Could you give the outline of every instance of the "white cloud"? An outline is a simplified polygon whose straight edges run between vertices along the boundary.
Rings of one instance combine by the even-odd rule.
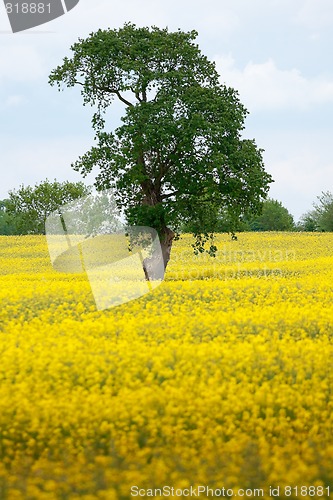
[[[333,192],[333,159],[329,153],[331,149],[331,130],[293,130],[275,129],[273,134],[268,123],[268,128],[260,128],[252,132],[259,146],[265,149],[264,156],[265,168],[272,176],[275,181],[271,186],[269,196],[281,201],[297,219],[304,213],[312,208],[312,204],[321,192],[329,190]]]
[[[221,37],[229,35],[239,27],[240,20],[233,7],[229,8],[218,0],[207,0],[203,9],[202,0],[182,0],[181,6],[179,0],[169,0],[167,3],[161,0],[143,0],[138,4],[137,0],[124,0],[120,8],[112,8],[109,0],[95,0],[92,4],[91,0],[83,0],[66,16],[60,18],[48,26],[74,34],[75,31],[87,34],[100,28],[113,27],[120,27],[126,22],[132,22],[140,26],[147,26],[156,25],[162,28],[167,26],[171,29],[196,29],[209,34],[217,34]]]
[[[178,28],[189,30],[195,28],[201,37],[211,39],[212,37],[225,40],[235,33],[240,27],[241,21],[239,15],[234,8],[228,8],[227,3],[214,0],[206,0],[203,9],[202,0],[183,0],[181,10],[179,7],[179,0],[172,0],[169,4],[171,3],[171,12],[169,11],[168,16],[170,20],[173,19],[172,28]]]
[[[315,78],[305,78],[300,71],[295,68],[289,70],[279,69],[272,58],[263,63],[258,63],[250,62],[242,69],[237,68],[234,59],[230,56],[219,56],[215,57],[218,72],[221,76],[221,81],[227,85],[233,87],[239,91],[241,100],[248,107],[250,111],[257,110],[305,109],[307,109],[314,105],[333,102],[333,81],[323,77],[319,76]]]
[[[17,107],[25,101],[24,96],[20,95],[11,95],[7,97],[4,102],[4,106],[8,108]]]
[[[303,214],[312,208],[312,205],[316,198],[322,191],[333,190],[333,163],[326,162],[321,159],[312,151],[307,151],[303,153],[296,152],[287,159],[273,162],[269,165],[269,170],[275,180],[270,189],[270,196],[277,199],[282,202],[295,217],[296,221]]]
[[[13,81],[23,83],[34,81],[38,81],[45,73],[45,66],[43,58],[40,51],[31,45],[16,44],[9,44],[4,48],[2,49],[0,61],[0,81]]]
[[[137,0],[125,0],[121,6],[112,6],[109,0],[94,0],[94,3],[89,0],[80,0],[79,4],[66,15],[59,18],[48,25],[50,29],[60,32],[75,41],[79,37],[86,37],[90,33],[100,29],[112,28],[121,26],[126,22],[132,22],[139,25],[148,25],[155,24],[163,26],[166,24],[168,6],[161,2],[157,2],[153,0],[144,0],[138,4]]]
[[[37,138],[33,140],[16,139],[12,137],[1,136],[0,139],[0,146],[2,151],[1,160],[2,170],[0,192],[0,199],[5,198],[9,190],[17,188],[23,183],[26,185],[33,185],[48,178],[50,180],[56,179],[60,181],[68,180],[73,181],[83,181],[83,177],[69,166],[91,147],[90,138],[87,138],[75,136],[63,138],[50,139],[41,141]],[[88,180],[91,185],[94,179],[91,175]],[[7,147],[4,148],[5,143]]]
[[[304,26],[311,29],[315,29],[328,27],[333,25],[333,4],[332,0],[304,0],[301,7],[298,11],[295,17],[295,22]]]

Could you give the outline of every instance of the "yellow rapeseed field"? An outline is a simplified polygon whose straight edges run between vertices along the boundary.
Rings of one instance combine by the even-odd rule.
[[[333,493],[333,233],[250,233],[240,234],[235,242],[226,234],[217,237],[218,255],[214,258],[193,255],[189,235],[175,243],[165,280],[155,291],[136,300],[104,311],[97,311],[86,274],[60,274],[51,267],[45,237],[0,237],[1,311],[0,316],[0,500],[110,500],[152,496],[153,490],[167,485],[174,488],[173,497],[203,484],[213,489],[251,490],[263,488],[267,499],[269,488],[280,488],[280,498],[328,498]],[[200,498],[209,497],[208,489]]]

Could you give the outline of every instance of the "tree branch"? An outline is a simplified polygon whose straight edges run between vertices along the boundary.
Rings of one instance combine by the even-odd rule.
[[[95,89],[99,91],[112,93],[116,95],[119,99],[121,101],[128,106],[132,107],[133,105],[132,103],[123,97],[118,89],[95,85]],[[84,86],[84,83],[77,81],[75,81],[75,84],[80,84],[78,85]]]
[[[145,86],[142,90],[142,101],[147,102],[147,94]]]
[[[147,102],[147,94],[146,89],[144,86],[141,91],[142,93],[142,97],[140,97],[140,95],[139,91],[135,91],[132,87],[131,89],[132,91],[135,95],[137,99],[140,103],[145,102]]]
[[[142,100],[138,91],[137,91],[132,87],[131,86],[131,90],[135,95],[136,97],[139,102],[142,102]]]
[[[133,104],[129,101],[124,98],[120,93],[119,91],[115,89],[113,91],[111,88],[110,92],[113,93],[115,93],[119,99],[121,101],[128,106],[133,107]]]

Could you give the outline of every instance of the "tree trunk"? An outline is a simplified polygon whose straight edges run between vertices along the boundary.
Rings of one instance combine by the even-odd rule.
[[[162,252],[158,249],[154,250],[151,257],[144,259],[143,264],[145,275],[147,280],[151,281],[158,280],[163,280],[166,268],[168,263],[170,259],[172,243],[175,236],[175,233],[169,228],[165,227],[162,233],[160,240],[161,248]]]

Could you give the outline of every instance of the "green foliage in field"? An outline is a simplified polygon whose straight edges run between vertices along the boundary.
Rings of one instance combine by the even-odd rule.
[[[47,217],[61,206],[74,200],[85,196],[89,194],[91,189],[81,182],[74,183],[69,181],[63,182],[45,180],[33,187],[21,185],[19,189],[10,191],[8,199],[2,202],[0,229],[0,234],[45,234],[45,221]]]
[[[301,230],[308,231],[333,231],[333,195],[330,191],[326,191],[321,193],[321,195],[317,197],[318,202],[313,204],[313,209],[305,213],[302,217],[299,226]]]

